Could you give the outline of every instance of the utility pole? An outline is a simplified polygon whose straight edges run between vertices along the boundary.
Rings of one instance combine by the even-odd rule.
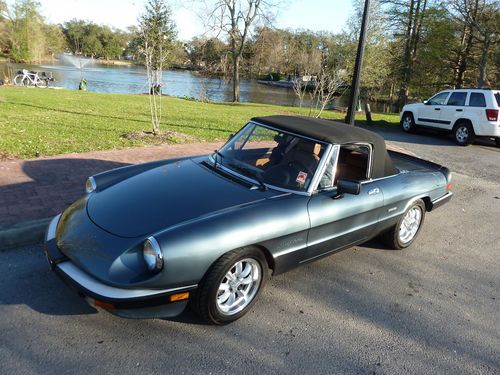
[[[365,46],[366,40],[366,31],[368,24],[369,12],[370,0],[365,0],[364,9],[362,20],[357,52],[354,70],[353,77],[351,85],[349,105],[345,121],[347,124],[354,125],[355,121],[355,113],[356,107],[359,97],[359,91],[361,72]]]

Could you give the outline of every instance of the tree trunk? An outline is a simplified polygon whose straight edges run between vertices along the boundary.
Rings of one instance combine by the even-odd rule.
[[[469,61],[472,46],[473,42],[473,30],[470,22],[475,22],[479,5],[479,0],[475,0],[473,4],[473,8],[469,10],[470,12],[470,20],[465,20],[465,22],[461,47],[457,61],[457,67],[455,71],[454,82],[455,88],[460,88],[463,86],[465,73],[467,69],[468,59]]]
[[[239,71],[240,57],[241,56],[237,55],[233,57],[233,102],[240,102],[240,84]]]
[[[413,21],[415,4],[415,0],[411,0],[410,3],[408,13],[408,22],[407,29],[405,37],[405,48],[403,58],[402,74],[401,76],[402,80],[400,89],[399,94],[398,103],[401,107],[407,102],[408,96],[408,92],[409,80],[411,72],[411,57],[412,37],[414,26]]]
[[[473,39],[473,34],[470,26],[466,24],[464,27],[463,32],[461,44],[457,60],[456,65],[453,84],[455,88],[462,88],[464,81],[464,76],[467,69],[467,62],[469,57]]]
[[[486,75],[487,61],[487,56],[489,51],[490,45],[490,39],[489,35],[485,35],[479,67],[478,88],[482,88],[486,85],[487,79]]]

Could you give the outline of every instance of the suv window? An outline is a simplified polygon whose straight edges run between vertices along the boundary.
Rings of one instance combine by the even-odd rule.
[[[469,102],[469,106],[474,107],[486,107],[486,102],[484,94],[480,93],[471,93]]]
[[[467,96],[467,92],[455,92],[453,93],[452,93],[447,103],[447,105],[454,106],[465,106],[465,104]]]
[[[495,93],[494,95],[498,106],[500,107],[500,93]]]
[[[432,105],[443,105],[445,102],[449,94],[449,92],[444,92],[436,95],[430,99],[428,100],[427,104]]]

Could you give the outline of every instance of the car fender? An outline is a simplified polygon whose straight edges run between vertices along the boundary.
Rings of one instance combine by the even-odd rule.
[[[155,284],[166,286],[192,285],[199,282],[214,262],[227,252],[247,246],[256,246],[267,249],[273,257],[279,252],[286,251],[292,248],[301,250],[306,247],[309,227],[309,217],[307,211],[307,203],[310,197],[294,194],[285,194],[249,204],[217,212],[208,216],[184,222],[160,232],[154,235],[161,247],[165,263],[164,270],[154,280]]]
[[[404,106],[400,113],[400,121],[402,121],[403,117],[404,114],[409,112],[413,115],[414,119],[416,119],[418,112],[419,105],[420,106],[424,104],[420,103],[412,103],[414,104],[409,104]]]
[[[476,131],[473,119],[473,117],[468,114],[464,113],[460,113],[462,114],[457,114],[453,120],[453,122],[451,125],[451,129],[453,129],[457,123],[458,123],[461,121],[465,121],[470,122],[471,125],[475,133]]]

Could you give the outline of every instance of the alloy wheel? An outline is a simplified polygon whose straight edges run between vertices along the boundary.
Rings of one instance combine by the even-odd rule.
[[[414,206],[406,213],[401,223],[399,230],[399,240],[404,244],[406,244],[413,240],[419,229],[422,219],[422,209],[418,206]]]
[[[457,129],[456,133],[456,137],[457,141],[461,143],[465,143],[468,140],[469,136],[469,131],[467,127],[465,126],[461,126]]]
[[[262,279],[262,272],[260,264],[257,260],[250,258],[246,258],[236,262],[228,271],[220,283],[216,296],[216,306],[220,313],[227,316],[230,316],[238,313],[247,307],[255,297],[259,289]]]

